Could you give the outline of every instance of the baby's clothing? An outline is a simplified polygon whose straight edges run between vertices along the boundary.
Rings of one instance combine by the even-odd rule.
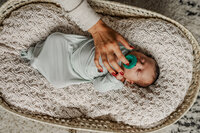
[[[110,74],[104,65],[100,55],[99,62],[103,68],[103,72],[99,72],[94,62],[95,51],[95,47],[94,43],[93,38],[89,38],[85,36],[72,34],[66,34],[59,32],[54,32],[45,39],[47,40],[38,42],[35,46],[30,47],[27,51],[22,51],[21,58],[26,58],[24,59],[30,60],[30,65],[39,71],[54,87],[59,88],[66,87],[73,84],[85,83],[92,82],[95,89],[101,92],[105,92],[111,90],[121,89],[125,85],[121,81],[117,80],[114,76]],[[123,54],[127,54],[130,50],[126,49],[123,45],[119,43],[120,48]],[[121,66],[121,60],[118,64]],[[130,46],[132,44],[129,42]]]

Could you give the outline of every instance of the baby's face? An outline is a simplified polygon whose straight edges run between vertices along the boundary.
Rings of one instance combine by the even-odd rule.
[[[124,71],[124,77],[126,81],[132,84],[136,83],[137,84],[141,86],[147,86],[151,84],[152,84],[153,80],[154,80],[153,76],[155,76],[154,74],[155,60],[147,56],[140,52],[135,51],[131,51],[129,54],[135,55],[137,59],[137,61],[136,66],[130,69],[126,69],[123,65],[121,66]]]

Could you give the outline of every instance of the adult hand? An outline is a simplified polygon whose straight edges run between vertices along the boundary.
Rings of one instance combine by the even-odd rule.
[[[119,81],[123,82],[125,81],[125,78],[119,73],[118,72],[116,76],[115,76],[117,80],[121,80]]]
[[[116,74],[115,70],[122,75],[124,75],[123,70],[118,64],[117,62],[117,58],[123,63],[128,65],[129,62],[125,57],[121,51],[118,42],[119,42],[127,48],[127,49],[131,50],[135,47],[133,47],[130,45],[128,43],[120,34],[109,27],[100,19],[95,25],[88,30],[89,34],[90,32],[94,40],[95,50],[95,56],[94,60],[95,64],[100,71],[104,69],[102,67],[99,63],[99,57],[101,56],[103,64],[107,69],[113,76],[116,76]],[[110,65],[111,64],[114,68],[115,69],[114,71]],[[109,59],[109,64],[108,62]]]

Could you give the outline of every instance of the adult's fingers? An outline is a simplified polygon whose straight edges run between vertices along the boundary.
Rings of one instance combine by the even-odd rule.
[[[131,50],[134,49],[134,46],[130,45],[120,34],[117,36],[119,42],[123,45],[126,46],[124,47]]]
[[[120,46],[119,48],[118,43],[114,49],[114,52],[118,59],[123,63],[127,65],[129,65],[129,62],[125,57],[120,49]]]
[[[115,52],[109,52],[107,55],[107,57],[109,61],[109,62],[117,72],[118,73],[122,74],[123,76],[124,72],[123,74],[123,70],[118,64],[116,58],[117,58],[115,54],[113,53]],[[114,71],[113,68],[112,70]]]
[[[108,62],[106,53],[102,53],[104,54],[101,54],[102,61],[104,65],[109,72],[110,73],[114,76],[116,76],[116,72],[113,70]]]
[[[101,55],[100,52],[96,46],[95,50],[95,54],[94,61],[97,68],[98,69],[102,72],[103,72],[103,69],[99,62],[99,59]]]

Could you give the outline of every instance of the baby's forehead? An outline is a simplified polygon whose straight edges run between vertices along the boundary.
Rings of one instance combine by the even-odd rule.
[[[144,76],[147,78],[146,79],[150,80],[154,79],[155,74],[156,64],[154,63],[156,63],[154,59],[152,58],[149,59],[152,60],[146,63],[147,65],[146,64],[145,69],[146,69],[143,74],[146,75],[148,76]]]
[[[148,64],[152,66],[153,67],[155,67],[156,61],[153,57],[154,56],[150,56],[152,55],[146,53],[141,50],[135,50],[135,52],[137,52],[141,54],[141,55],[138,56],[144,55],[145,56],[146,56],[149,61]],[[132,52],[134,52],[133,50]]]
[[[144,52],[140,50],[135,50],[135,52],[137,52],[148,57],[151,57],[149,55]],[[133,52],[134,52],[134,51],[133,50]]]

